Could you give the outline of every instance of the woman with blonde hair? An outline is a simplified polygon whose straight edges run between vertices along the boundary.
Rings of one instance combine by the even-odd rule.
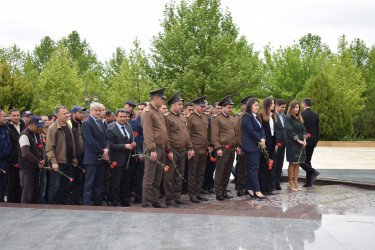
[[[306,130],[303,124],[303,119],[301,115],[300,106],[299,101],[292,101],[289,105],[288,112],[285,118],[286,142],[286,156],[289,163],[288,170],[288,177],[289,181],[288,185],[288,189],[294,191],[299,191],[304,190],[298,186],[298,178],[300,163],[305,161],[306,154],[305,151],[306,141],[307,135]]]

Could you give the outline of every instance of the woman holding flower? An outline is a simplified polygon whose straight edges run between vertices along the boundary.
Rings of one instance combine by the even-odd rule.
[[[260,189],[263,194],[273,195],[272,175],[275,179],[275,170],[273,167],[273,159],[275,151],[277,151],[278,148],[276,140],[275,125],[277,121],[277,117],[275,111],[275,99],[268,97],[263,100],[262,108],[262,112],[260,114],[262,122],[262,125],[264,129],[266,138],[266,147],[265,149],[268,156],[267,158],[265,154],[262,154],[261,156],[259,168],[259,174],[258,176],[260,185]]]
[[[248,162],[248,172],[246,180],[245,187],[248,191],[251,197],[254,198],[265,199],[266,197],[260,192],[260,188],[258,180],[258,175],[260,156],[260,148],[265,149],[265,135],[264,130],[261,124],[261,119],[258,113],[259,109],[259,101],[254,98],[250,98],[247,102],[245,112],[247,113],[243,115],[242,122],[243,139],[241,151],[246,155]]]
[[[300,163],[305,161],[305,150],[307,134],[306,135],[306,130],[303,124],[303,119],[301,115],[299,102],[293,100],[289,105],[288,112],[285,118],[286,142],[286,156],[289,163],[288,170],[288,179],[289,177],[288,189],[295,191],[300,191],[303,189],[298,186],[298,178]]]

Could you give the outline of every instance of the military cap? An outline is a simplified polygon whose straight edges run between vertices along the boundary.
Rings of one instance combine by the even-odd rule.
[[[222,99],[218,105],[221,106],[232,105],[234,104],[231,99],[232,99],[232,96],[230,95],[228,95]]]
[[[137,103],[132,100],[127,100],[126,103],[127,104],[132,106],[134,107],[138,106],[135,104]]]
[[[178,92],[176,93],[168,100],[167,104],[170,105],[174,103],[174,102],[181,101],[185,100],[180,97],[180,92]]]
[[[250,95],[246,97],[241,100],[242,105],[243,104],[246,104],[247,102],[250,98],[254,98],[256,96]]]
[[[208,104],[207,100],[207,96],[203,96],[201,97],[200,97],[194,100],[193,101],[194,104],[199,104],[201,106],[206,107]]]
[[[151,91],[148,93],[152,96],[158,96],[164,98],[162,99],[166,99],[166,96],[164,94],[166,88],[165,87],[157,90]]]

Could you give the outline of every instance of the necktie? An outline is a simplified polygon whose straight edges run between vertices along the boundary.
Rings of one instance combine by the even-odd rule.
[[[283,129],[284,127],[284,123],[282,115],[283,114],[279,114],[279,118],[281,122]]]
[[[123,129],[125,139],[128,140],[128,137],[124,126],[122,126],[122,131]]]
[[[96,122],[100,130],[102,130],[101,125],[100,123],[102,122],[98,119],[97,118]]]

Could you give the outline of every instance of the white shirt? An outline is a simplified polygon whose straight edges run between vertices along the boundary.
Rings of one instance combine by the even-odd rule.
[[[14,127],[15,127],[19,134],[20,134],[21,130],[20,132],[20,123],[17,124],[19,125],[17,125],[13,123],[12,123]]]
[[[271,136],[274,136],[274,121],[272,115],[272,113],[270,113],[270,118],[269,123],[271,132]]]
[[[20,148],[22,148],[24,146],[30,146],[30,142],[27,136],[27,135],[24,134],[20,136],[19,141]],[[34,136],[36,143],[38,143],[35,133]]]
[[[259,125],[260,128],[261,126],[261,125],[259,121],[257,119],[257,114],[252,113],[254,114],[253,115],[255,119]]]

